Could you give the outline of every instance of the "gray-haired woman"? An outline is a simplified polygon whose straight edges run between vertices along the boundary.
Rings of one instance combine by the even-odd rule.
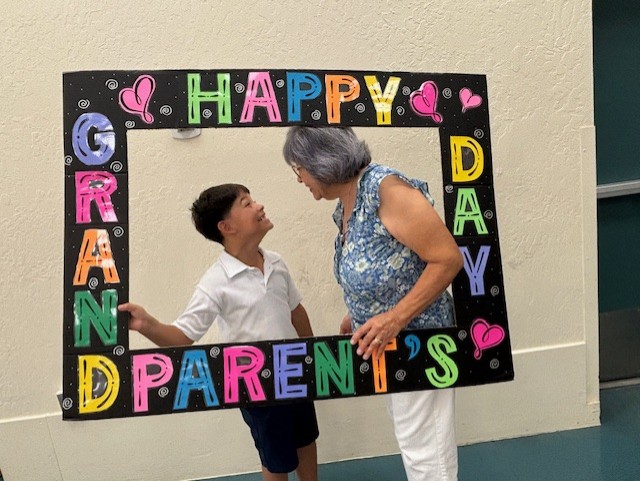
[[[446,289],[463,265],[462,257],[453,238],[432,206],[433,200],[428,193],[426,183],[412,179],[391,168],[371,163],[371,155],[365,143],[348,127],[310,127],[294,126],[288,132],[283,150],[285,160],[292,168],[299,182],[307,187],[315,199],[338,200],[333,218],[339,230],[335,240],[334,273],[343,291],[348,313],[341,322],[340,334],[352,333],[352,344],[358,344],[357,353],[367,359],[371,356],[381,357],[386,345],[404,329],[421,329],[454,325],[452,301]],[[386,398],[409,481],[457,480],[457,450],[454,427],[454,392],[450,389],[392,394]]]

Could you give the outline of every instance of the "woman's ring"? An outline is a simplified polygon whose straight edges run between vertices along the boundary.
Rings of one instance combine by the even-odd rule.
[[[373,341],[373,343],[378,344],[382,344],[383,342],[383,341],[376,337]]]

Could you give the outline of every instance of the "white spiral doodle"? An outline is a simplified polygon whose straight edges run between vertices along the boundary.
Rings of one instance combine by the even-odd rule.
[[[261,376],[265,379],[269,379],[267,378],[271,377],[271,371],[269,369],[265,369],[261,372]]]
[[[282,79],[278,79],[275,83],[275,84],[278,88],[282,88],[285,84],[285,81]]]
[[[118,356],[122,356],[125,352],[126,351],[124,347],[125,346],[119,345],[113,349],[113,354]]]
[[[118,161],[113,161],[115,162],[112,162],[110,167],[112,171],[117,173],[121,171],[123,167],[123,165],[122,163]]]
[[[364,374],[365,373],[369,371],[370,367],[368,363],[365,362],[361,364],[359,368],[360,373]]]
[[[159,111],[162,115],[169,116],[171,115],[173,111],[171,106],[169,105],[164,105],[160,107]]]
[[[65,166],[66,165],[71,165],[73,161],[73,160],[72,156],[68,155],[64,157]]]
[[[319,110],[314,110],[311,114],[312,119],[314,120],[318,120],[320,119],[322,114],[321,113]]]
[[[444,88],[442,92],[443,97],[449,99],[452,97],[452,90],[449,88]]]
[[[99,284],[99,280],[95,277],[93,277],[89,279],[88,286],[91,288],[89,289],[94,289],[98,287]]]
[[[210,349],[210,356],[214,358],[217,358],[220,353],[220,348],[216,346]]]
[[[243,93],[245,89],[245,86],[241,83],[236,83],[235,86],[235,91],[238,93]]]
[[[68,410],[72,408],[73,406],[73,400],[70,398],[66,398],[62,401],[62,405],[63,409]]]
[[[125,122],[125,127],[130,129],[131,128],[135,127],[135,122],[131,120]]]
[[[491,295],[495,297],[496,296],[500,293],[500,290],[498,286],[492,286],[490,290]]]
[[[202,116],[207,119],[211,117],[213,113],[212,112],[210,109],[204,109],[202,112]]]
[[[462,341],[464,341],[465,340],[467,336],[467,332],[463,330],[460,330],[458,334],[458,338]]]
[[[121,226],[117,226],[113,228],[113,231],[112,231],[115,237],[121,237],[123,236],[125,232],[123,227]]]
[[[169,395],[169,390],[165,385],[158,390],[158,396],[162,398],[164,398]]]
[[[483,130],[478,128],[474,130],[474,135],[477,139],[481,139],[484,137],[484,133]]]
[[[306,356],[305,359],[305,363],[310,365],[311,364],[313,363],[313,358],[310,356]]]
[[[400,106],[399,105],[396,109],[397,114],[401,116],[404,115],[405,111],[404,107]]]
[[[500,364],[498,359],[495,359],[495,358],[490,361],[490,368],[495,370],[496,369],[498,368]]]
[[[403,381],[406,377],[406,371],[405,371],[401,369],[397,371],[395,375],[396,380],[401,381]]]
[[[407,86],[404,86],[402,90],[403,95],[408,96],[411,94],[411,88]]]
[[[105,83],[106,87],[111,90],[113,90],[117,89],[119,85],[117,80],[113,79],[108,79]]]
[[[357,104],[356,104],[355,108],[358,113],[362,113],[365,112],[366,108],[366,107],[363,103],[359,103]]]
[[[446,193],[452,193],[454,191],[454,187],[451,185],[447,185],[445,188]]]
[[[484,213],[484,217],[487,219],[492,219],[494,215],[492,211],[490,210],[486,210]]]
[[[91,102],[87,99],[82,99],[78,101],[78,107],[82,109],[85,109],[89,107],[90,103]]]

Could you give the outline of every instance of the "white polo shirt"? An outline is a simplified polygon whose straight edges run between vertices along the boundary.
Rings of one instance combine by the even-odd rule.
[[[301,296],[292,279],[285,263],[277,253],[261,249],[264,260],[264,275],[259,269],[248,266],[224,251],[208,271],[202,276],[186,309],[173,324],[192,340],[197,341],[205,334],[215,320],[218,324],[218,331],[222,342],[244,342],[295,338],[299,337],[291,321],[291,311],[300,304]]]

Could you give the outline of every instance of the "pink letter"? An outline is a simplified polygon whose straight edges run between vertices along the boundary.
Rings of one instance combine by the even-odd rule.
[[[173,372],[173,368],[171,360],[168,356],[161,354],[146,354],[144,355],[134,355],[132,360],[133,378],[133,392],[134,412],[144,412],[148,411],[148,391],[149,389],[163,385],[171,379]],[[154,366],[159,368],[159,372],[154,374],[149,374],[148,366]]]
[[[248,83],[244,105],[240,120],[241,123],[244,123],[253,121],[254,110],[255,106],[266,107],[270,122],[281,122],[281,118],[272,83],[268,72],[251,72],[248,76]],[[263,96],[257,97],[259,87]]]
[[[261,401],[266,399],[265,395],[259,380],[258,375],[264,364],[264,353],[257,348],[252,346],[239,346],[235,347],[229,347],[224,349],[224,367],[225,389],[225,403],[237,403],[239,400],[239,379],[243,377],[251,401]],[[239,358],[244,358],[242,363],[237,362]]]
[[[90,207],[91,201],[95,201],[103,222],[118,222],[111,200],[111,195],[117,188],[117,180],[113,175],[105,171],[86,171],[84,172],[76,172],[75,176],[76,196],[76,224],[91,223]]]

